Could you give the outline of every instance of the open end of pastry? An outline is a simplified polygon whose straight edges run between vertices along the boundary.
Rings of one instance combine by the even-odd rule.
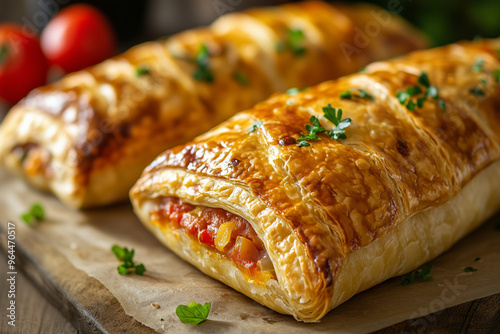
[[[157,199],[156,204],[150,214],[152,224],[162,228],[176,229],[180,232],[184,233],[212,251],[216,252],[229,259],[241,270],[249,283],[263,285],[270,279],[276,279],[274,268],[263,243],[249,222],[241,217],[219,208],[191,205],[173,197],[162,197]]]

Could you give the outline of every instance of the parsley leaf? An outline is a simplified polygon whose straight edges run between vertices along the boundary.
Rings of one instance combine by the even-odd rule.
[[[258,127],[262,126],[264,122],[262,121],[255,121],[249,129],[248,129],[247,133],[250,133],[256,131]]]
[[[306,90],[310,87],[307,86],[306,87],[300,88],[292,88],[288,89],[286,93],[290,96],[296,95],[297,94],[302,91]]]
[[[190,302],[187,306],[183,305],[179,305],[176,309],[176,313],[182,323],[195,325],[200,323],[207,319],[211,307],[211,303],[206,303],[202,306],[201,304],[194,302]]]
[[[286,40],[278,42],[276,46],[277,51],[282,52],[288,49],[293,52],[295,56],[301,56],[305,54],[307,50],[304,46],[305,35],[302,29],[287,29],[287,36]]]
[[[464,272],[473,272],[477,271],[477,269],[472,267],[465,267],[464,270]]]
[[[439,99],[438,104],[440,108],[444,111],[446,111],[446,105],[444,100],[443,99]]]
[[[22,214],[21,217],[24,222],[29,225],[32,225],[34,221],[42,222],[45,218],[45,212],[43,207],[38,203],[34,203],[36,204],[33,204],[29,211]]]
[[[423,73],[419,76],[418,81],[419,84],[425,87],[429,87],[430,86],[430,82],[428,76],[426,72],[421,72]]]
[[[417,108],[422,108],[425,101],[429,98],[438,99],[439,95],[437,87],[431,85],[428,76],[426,72],[422,72],[418,79],[418,85],[408,87],[405,91],[400,91],[396,93],[396,98],[399,100],[400,104],[405,105],[408,110],[413,111]],[[438,101],[438,106],[444,111],[446,107],[444,100],[440,99]],[[424,96],[417,98],[416,102],[411,99],[411,97],[420,94],[424,92]],[[420,86],[424,86],[426,88],[425,93]]]
[[[0,65],[2,65],[7,61],[7,57],[9,52],[9,48],[6,42],[0,46]]]
[[[415,279],[428,280],[433,280],[433,276],[431,274],[430,276],[430,271],[433,265],[428,263],[423,265],[410,273],[409,275],[402,277],[401,281],[401,285],[405,286],[414,283]]]
[[[472,67],[473,72],[478,73],[482,71],[484,66],[484,59],[482,58],[478,58]]]
[[[476,262],[482,259],[479,257],[477,257],[473,260]]]
[[[150,68],[147,66],[141,66],[137,68],[136,69],[136,76],[139,77],[150,74]]]
[[[494,79],[497,83],[500,83],[500,69],[495,69],[493,73]]]
[[[426,95],[426,96],[431,97],[435,99],[437,99],[439,97],[437,88],[434,86],[430,86],[427,88]]]
[[[481,89],[477,87],[473,88],[472,87],[469,91],[469,93],[473,94],[477,96],[485,96],[485,92]]]
[[[422,88],[421,90],[420,86],[410,86],[412,87],[408,87],[406,93],[410,96],[418,95],[418,94],[422,93]]]
[[[117,259],[123,262],[123,264],[120,264],[117,268],[119,275],[126,275],[133,272],[138,275],[142,276],[146,270],[145,266],[143,264],[135,265],[133,259],[135,251],[133,249],[129,251],[127,247],[121,247],[117,245],[113,245],[111,249],[115,255]]]
[[[400,92],[397,93],[396,96],[400,103],[400,104],[404,105],[405,104],[407,100],[410,96],[408,93],[400,91]]]
[[[306,124],[305,127],[309,132],[308,134],[301,133],[301,137],[297,139],[298,145],[299,147],[306,146],[311,146],[307,141],[319,139],[318,134],[323,132],[327,132],[329,137],[335,140],[342,139],[346,139],[347,137],[344,129],[351,125],[351,119],[349,118],[342,120],[342,109],[338,108],[333,108],[330,103],[327,106],[322,108],[325,118],[334,124],[332,130],[328,131],[321,126],[319,119],[315,116],[311,116],[310,121],[312,125]]]
[[[193,74],[194,78],[199,81],[204,81],[210,83],[214,81],[214,77],[211,71],[209,61],[210,54],[208,48],[205,44],[201,44],[195,58],[195,61],[197,65],[197,70]]]
[[[249,81],[246,75],[243,73],[239,71],[235,71],[233,75],[233,78],[240,83],[245,86],[249,85]]]
[[[345,131],[344,129],[351,125],[351,119],[349,118],[342,120],[342,109],[338,108],[334,108],[329,104],[323,108],[324,117],[335,125],[329,133],[330,138],[335,140],[342,139],[346,139]]]
[[[362,98],[371,99],[369,100],[375,101],[374,97],[363,89],[357,89],[357,92],[358,90],[359,94],[353,93],[356,89],[355,89],[350,89],[339,94],[340,98],[344,99],[348,99],[350,100],[355,97]]]

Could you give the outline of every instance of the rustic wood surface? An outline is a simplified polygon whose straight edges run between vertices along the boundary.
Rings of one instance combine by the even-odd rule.
[[[17,241],[16,246],[17,285],[16,298],[16,328],[10,327],[4,319],[0,322],[0,333],[147,333],[155,333],[152,329],[141,324],[126,314],[117,300],[101,283],[77,269],[61,254],[49,246],[38,243],[32,243],[25,247]],[[500,333],[500,293],[453,307],[424,317],[403,322],[377,332],[377,334],[414,333]],[[6,259],[5,231],[0,229],[2,250],[0,254],[0,268],[6,277],[7,270]],[[6,297],[7,282],[5,277],[0,284],[2,295],[0,299],[0,308],[5,311],[8,301]]]
[[[16,255],[17,279],[20,284],[28,277],[45,298],[57,308],[53,311],[48,309],[46,315],[41,307],[48,304],[40,295],[27,296],[20,300],[16,294],[16,302],[19,306],[17,316],[16,327],[14,331],[3,321],[5,316],[3,310],[0,333],[126,333],[156,333],[151,329],[143,325],[127,315],[119,303],[109,290],[99,282],[82,271],[75,268],[65,257],[50,246],[39,243],[30,243],[26,249],[20,240],[16,240]],[[5,262],[7,258],[5,244],[5,232],[1,226],[0,230],[2,250],[0,262]],[[66,322],[61,323],[61,315],[57,311],[58,309],[70,322],[74,327],[72,332]],[[7,298],[2,291],[6,291],[6,278],[1,282],[2,299],[3,304]],[[25,324],[29,326],[32,321],[35,325],[34,331],[29,327],[24,328]],[[37,319],[43,318],[43,324],[37,324]],[[37,331],[36,326],[45,326]],[[4,325],[8,326],[4,332]],[[20,271],[24,271],[24,276]]]

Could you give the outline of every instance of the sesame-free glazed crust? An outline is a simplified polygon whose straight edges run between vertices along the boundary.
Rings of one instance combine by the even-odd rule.
[[[10,170],[24,177],[35,185],[53,192],[68,205],[78,208],[108,204],[127,198],[128,191],[145,167],[160,153],[167,148],[186,142],[243,109],[248,108],[277,91],[314,84],[356,71],[369,62],[405,53],[425,46],[426,42],[415,30],[400,19],[379,8],[371,6],[334,7],[323,2],[312,1],[267,8],[254,9],[222,16],[209,27],[190,30],[173,36],[164,41],[145,43],[100,64],[68,75],[56,83],[36,89],[10,111],[0,130],[0,163]],[[195,56],[203,43],[210,52],[209,62],[214,78],[212,83],[196,80],[193,76],[197,69]],[[306,51],[299,55],[286,48],[279,52],[276,46],[287,39],[288,29],[301,29],[305,35],[302,45]],[[357,45],[355,26],[363,30],[368,21],[379,24],[380,32],[361,46]],[[138,68],[147,68],[149,72],[138,77]]]
[[[500,208],[500,166],[500,85],[494,78],[494,70],[500,68],[499,55],[500,40],[485,40],[478,42],[465,42],[425,51],[419,51],[398,59],[369,65],[365,71],[312,87],[295,95],[277,94],[249,110],[242,112],[191,142],[164,152],[145,171],[130,193],[137,215],[166,245],[205,272],[277,311],[293,315],[300,320],[317,321],[331,309],[357,293],[393,276],[405,273],[438,255]],[[224,263],[212,254],[212,260],[199,260],[195,255],[204,246],[194,241],[186,242],[173,231],[156,229],[148,216],[156,200],[164,196],[176,197],[190,204],[223,208],[248,220],[265,245],[276,270],[277,281],[269,282],[268,292],[255,293],[255,287],[232,274],[225,277],[231,263],[224,264],[227,268],[216,271],[215,262]],[[332,124],[322,116],[322,108],[329,104],[344,111],[343,118],[352,118],[352,124],[346,129],[347,139],[336,141],[323,134],[308,147],[298,147],[296,142],[312,114],[318,117],[327,130]],[[420,108],[410,111],[398,101],[396,93],[416,84],[422,72],[427,72],[431,85],[436,87],[445,105],[445,111],[439,105],[439,100],[429,97]],[[363,89],[374,97],[374,101],[360,98],[342,99],[339,94],[349,89]],[[258,120],[262,125],[252,132],[247,131]],[[484,63],[478,72],[473,69],[480,58]],[[480,87],[484,96],[471,93],[471,89]]]

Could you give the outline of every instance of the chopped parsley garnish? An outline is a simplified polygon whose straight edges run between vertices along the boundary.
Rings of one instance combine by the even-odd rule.
[[[257,128],[262,126],[264,122],[262,121],[255,121],[250,128],[249,128],[247,132],[249,133],[253,132],[257,130]]]
[[[235,71],[233,75],[233,78],[240,83],[245,86],[249,85],[249,81],[246,75],[243,73],[239,71]]]
[[[423,87],[428,87],[430,86],[430,82],[428,78],[428,76],[426,72],[421,72],[423,73],[419,76],[418,81],[419,84],[425,86]]]
[[[277,51],[282,52],[288,50],[292,51],[295,56],[301,56],[305,54],[307,50],[304,45],[305,35],[302,29],[287,29],[287,36],[286,40],[278,42],[276,46]]]
[[[441,98],[438,102],[439,107],[444,111],[446,111],[446,105],[444,100],[442,99]]]
[[[432,267],[432,266],[433,265],[428,263],[423,265],[417,269],[411,272],[409,275],[402,277],[401,281],[401,285],[405,286],[414,283],[415,279],[426,280],[433,280],[433,276],[429,274]]]
[[[479,257],[477,257],[473,260],[476,262],[482,259]]]
[[[498,55],[500,56],[500,48],[496,48],[498,49],[495,49]]]
[[[465,267],[464,270],[464,272],[473,272],[477,271],[477,269],[472,267]]]
[[[430,86],[427,88],[426,95],[428,97],[430,97],[436,99],[440,96],[438,96],[438,91],[436,87],[434,86]]]
[[[342,99],[349,99],[349,100],[356,97],[359,98],[364,98],[369,99],[373,101],[375,101],[374,97],[363,89],[350,89],[339,94]],[[359,93],[360,94],[354,93],[352,92],[358,91]]]
[[[286,93],[290,96],[296,95],[297,94],[302,91],[306,90],[310,87],[307,86],[306,87],[300,88],[292,88],[288,89]]]
[[[359,71],[360,73],[364,73],[368,71],[367,70],[366,67],[362,67]]]
[[[493,73],[494,79],[497,83],[500,83],[500,69],[495,69]]]
[[[139,77],[150,74],[150,68],[147,66],[141,66],[137,68],[136,69],[136,76]]]
[[[477,96],[485,96],[485,92],[480,88],[476,87],[475,88],[471,88],[469,91],[469,93],[473,94]]]
[[[133,259],[135,250],[133,249],[129,251],[127,247],[121,247],[117,245],[113,245],[111,249],[113,253],[114,253],[118,260],[123,261],[123,264],[120,264],[117,268],[119,275],[125,275],[134,272],[138,275],[143,275],[146,270],[145,266],[143,264],[135,265]]]
[[[209,61],[210,55],[208,48],[205,44],[201,44],[195,58],[195,60],[197,67],[196,71],[192,74],[195,80],[208,82],[210,83],[214,81],[214,77],[211,70]]]
[[[478,58],[474,64],[473,64],[472,68],[473,72],[478,73],[482,71],[484,66],[484,59],[482,58]]]
[[[485,86],[487,85],[487,80],[483,78],[482,78],[478,80],[480,81],[479,82]]]
[[[207,319],[211,307],[211,303],[206,303],[202,306],[201,304],[194,302],[190,302],[187,306],[183,305],[179,305],[176,309],[176,313],[182,323],[195,325],[200,323]]]
[[[437,87],[431,85],[428,76],[426,72],[422,72],[418,79],[418,85],[408,87],[405,91],[400,91],[396,93],[396,96],[400,103],[400,104],[405,105],[408,110],[413,111],[417,108],[422,108],[424,103],[428,98],[432,98],[438,101],[438,105],[443,111],[446,110],[446,105],[444,100],[439,98]],[[424,96],[417,98],[416,101],[412,101],[412,97],[420,94],[425,92]],[[426,90],[424,91],[421,86],[424,86]]]
[[[0,46],[0,65],[2,65],[6,62],[8,53],[9,53],[9,48],[6,42]]]
[[[36,204],[33,204],[29,211],[22,214],[21,217],[24,222],[29,225],[32,225],[35,221],[40,222],[44,220],[45,218],[45,212],[43,207],[38,203],[34,203]]]
[[[321,126],[319,119],[315,116],[311,116],[310,121],[312,125],[308,124],[305,125],[306,130],[310,132],[307,134],[301,133],[301,137],[297,139],[298,145],[299,147],[306,146],[311,146],[307,141],[319,139],[318,134],[323,132],[327,132],[329,137],[335,140],[342,139],[346,139],[347,137],[344,129],[351,125],[351,119],[349,118],[342,120],[342,109],[338,108],[333,108],[330,103],[327,106],[322,108],[325,118],[334,124],[331,131],[327,131],[326,129]]]

